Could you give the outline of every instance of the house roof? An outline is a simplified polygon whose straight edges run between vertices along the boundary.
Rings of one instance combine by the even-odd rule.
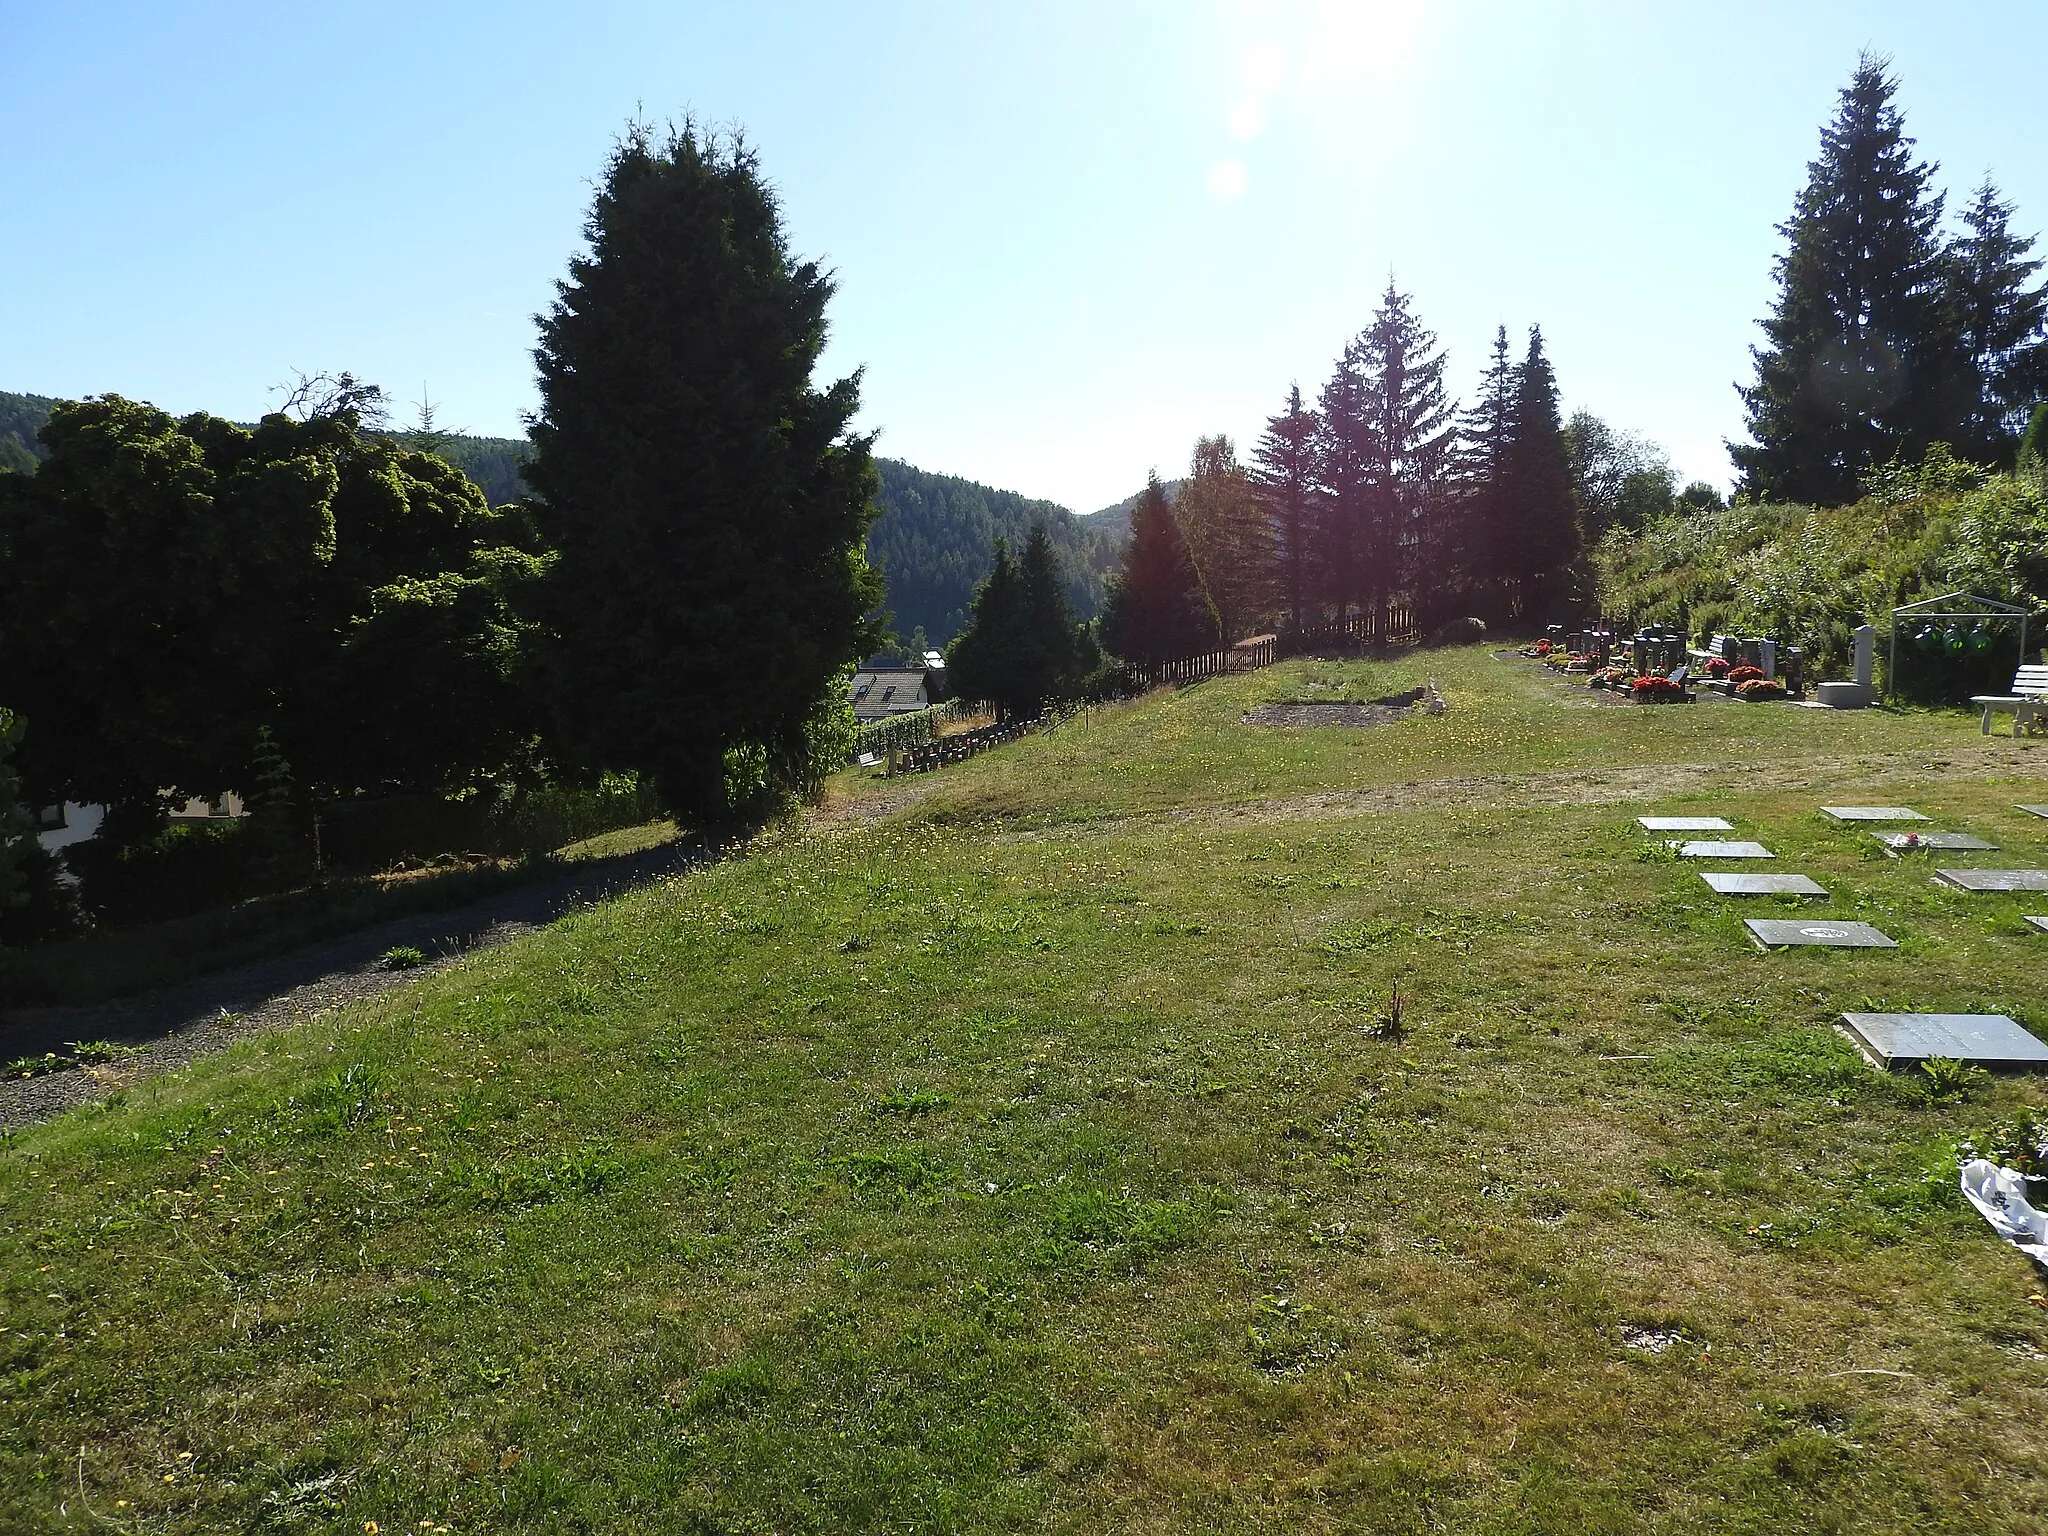
[[[866,722],[926,708],[931,702],[926,673],[923,669],[865,669],[855,673],[851,687],[851,699],[857,721]]]

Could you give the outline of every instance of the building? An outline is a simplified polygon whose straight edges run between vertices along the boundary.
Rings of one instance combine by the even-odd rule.
[[[851,688],[851,700],[857,721],[865,724],[920,710],[943,700],[943,674],[922,668],[867,668],[855,673]]]
[[[36,809],[34,814],[40,846],[51,851],[91,838],[97,833],[105,813],[104,806],[68,803]],[[217,803],[191,798],[172,810],[169,819],[172,824],[240,819],[248,813],[239,795],[229,791]]]

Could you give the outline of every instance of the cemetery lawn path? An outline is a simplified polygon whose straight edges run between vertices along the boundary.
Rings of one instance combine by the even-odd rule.
[[[2039,1075],[1967,1084],[1950,1095],[1870,1069],[1829,1026],[1844,1008],[1999,1011],[2048,1032],[2048,954],[2024,896],[1964,896],[1817,810],[1850,798],[1901,802],[2002,846],[1972,860],[2048,868],[2044,747],[1978,736],[1973,716],[1726,706],[1591,709],[1548,676],[1472,649],[1375,664],[1297,663],[1112,708],[914,782],[842,777],[823,815],[291,1028],[247,1039],[0,1143],[0,1531],[599,1532],[2038,1532],[2048,1527],[2048,1287],[1961,1202],[1955,1142],[2048,1095]],[[1633,817],[1720,813],[1830,892],[1807,906],[1718,898]],[[1265,731],[1240,722],[1257,704],[1375,698],[1435,673],[1452,712],[1359,730]],[[1898,950],[1762,954],[1740,920],[1798,911],[1876,924]]]

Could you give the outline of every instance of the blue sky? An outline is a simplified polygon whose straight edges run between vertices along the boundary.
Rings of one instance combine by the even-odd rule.
[[[510,435],[534,403],[531,316],[551,300],[612,138],[634,112],[744,125],[782,194],[794,245],[837,269],[830,370],[866,369],[864,418],[886,454],[1090,510],[1183,466],[1198,433],[1253,438],[1296,380],[1311,397],[1393,273],[1449,350],[1454,388],[1468,395],[1495,326],[1542,323],[1569,409],[1584,407],[1667,445],[1682,475],[1723,482],[1755,320],[1767,307],[1776,234],[1860,48],[1892,55],[1911,129],[1957,203],[1987,170],[2018,204],[2022,230],[2048,227],[2040,60],[2048,55],[2048,6],[2025,4],[1379,0],[698,5],[634,0],[335,6],[0,1],[0,387],[62,396],[107,391],[249,419],[292,370],[349,369],[413,403],[425,385],[446,425]]]

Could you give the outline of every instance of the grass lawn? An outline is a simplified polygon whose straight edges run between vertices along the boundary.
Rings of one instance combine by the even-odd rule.
[[[1296,663],[1114,708],[920,780],[837,782],[824,824],[603,906],[333,1018],[263,1039],[6,1141],[0,1164],[6,1322],[0,1350],[0,1531],[222,1532],[1467,1531],[2038,1532],[2048,1527],[2048,1318],[2041,1281],[1956,1194],[1954,1139],[2045,1094],[2041,1077],[1996,1080],[1948,1100],[1868,1068],[1827,1026],[1843,1008],[1998,1009],[2048,1033],[2048,939],[2019,922],[2042,898],[1948,894],[1818,805],[1898,800],[2005,846],[1973,862],[2039,867],[2048,856],[2042,747],[1979,737],[1973,716],[1594,705],[1526,665],[1469,649],[1389,665]],[[1803,910],[1876,921],[1898,951],[1757,953],[1739,919],[1785,909],[1723,901],[1634,827],[1637,813],[1723,812],[1833,893]],[[1433,672],[1452,712],[1366,730],[1262,731],[1238,723],[1254,703],[1392,693]],[[1383,1027],[1398,982],[1405,1032]]]

